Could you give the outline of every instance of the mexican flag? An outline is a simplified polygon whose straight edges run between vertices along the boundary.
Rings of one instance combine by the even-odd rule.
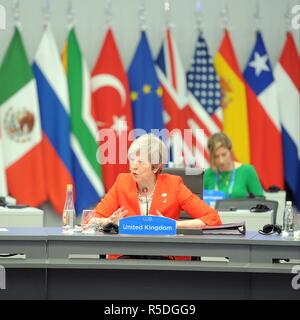
[[[7,196],[7,187],[6,176],[3,161],[3,157],[2,140],[0,135],[0,197],[1,196]],[[0,129],[0,133],[1,135],[1,127]]]
[[[32,70],[27,58],[20,31],[16,28],[0,68],[0,125],[3,154],[3,161],[6,172],[8,189],[8,193],[16,199],[18,203],[24,203],[33,206],[37,206],[43,203],[47,198],[46,196],[42,157],[42,137],[36,85]]]

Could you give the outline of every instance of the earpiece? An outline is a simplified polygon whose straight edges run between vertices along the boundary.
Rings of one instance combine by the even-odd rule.
[[[118,229],[119,229],[117,224],[113,223],[112,224],[111,222],[107,224],[102,227],[102,231],[105,233],[117,234],[118,233]]]
[[[263,204],[257,204],[256,206],[251,208],[250,211],[251,212],[266,212],[272,210],[269,207]]]
[[[264,229],[257,231],[261,234],[265,235],[269,235],[273,234],[277,232],[279,234],[281,234],[282,230],[281,226],[274,224],[267,224],[262,228]]]

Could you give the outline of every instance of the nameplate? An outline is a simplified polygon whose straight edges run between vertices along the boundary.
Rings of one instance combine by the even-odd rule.
[[[176,235],[176,220],[164,217],[156,216],[142,216],[138,216],[128,217],[119,220],[119,234],[134,235]]]
[[[226,198],[226,196],[224,192],[222,191],[208,190],[204,190],[203,195],[203,199],[209,206],[214,207],[217,200],[221,200]]]

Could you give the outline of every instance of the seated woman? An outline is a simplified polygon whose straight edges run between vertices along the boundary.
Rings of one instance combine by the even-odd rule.
[[[158,138],[151,134],[146,134],[136,139],[131,145],[128,152],[128,156],[130,164],[130,173],[126,173],[120,174],[112,187],[96,207],[96,223],[103,225],[110,223],[118,224],[120,218],[137,215],[160,215],[177,220],[176,228],[201,228],[207,225],[214,225],[221,224],[220,218],[217,212],[189,190],[184,184],[181,177],[173,175],[161,173],[163,165],[167,159],[167,149],[164,143]],[[182,209],[193,218],[192,219],[182,220],[178,220],[180,215]]]
[[[228,136],[221,132],[212,135],[208,141],[208,148],[210,155],[211,168],[206,170],[204,176],[204,189],[209,190],[222,191],[226,197],[233,198],[245,198],[249,196],[263,196],[263,189],[260,182],[254,167],[252,165],[244,164],[234,161],[232,149],[232,144]]]

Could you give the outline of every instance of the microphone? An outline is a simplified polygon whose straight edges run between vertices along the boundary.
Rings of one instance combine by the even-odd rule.
[[[146,215],[147,217],[149,213],[148,210],[148,199],[147,195],[145,196],[146,200]],[[143,187],[142,190],[143,193],[147,194],[148,190],[148,188],[147,187]]]

